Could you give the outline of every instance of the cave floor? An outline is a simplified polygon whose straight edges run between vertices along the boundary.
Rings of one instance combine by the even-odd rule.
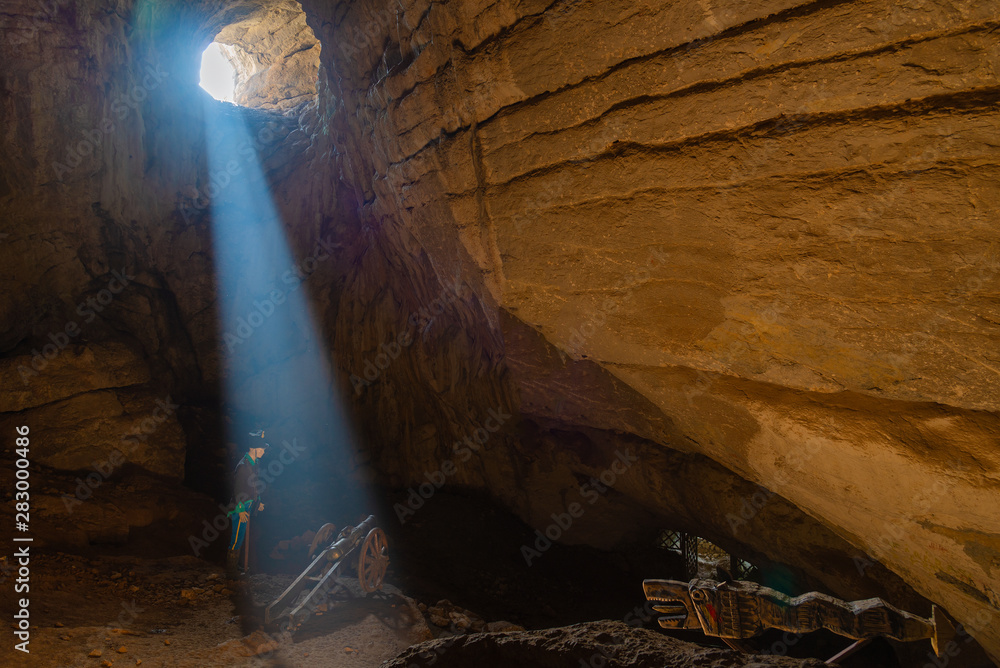
[[[227,666],[253,666],[261,668],[371,668],[402,655],[389,666],[431,665],[443,659],[443,665],[466,666],[466,654],[482,667],[511,665],[507,652],[536,658],[517,662],[525,666],[576,665],[559,663],[573,653],[598,658],[613,651],[602,649],[601,643],[628,641],[635,658],[599,665],[720,667],[767,666],[820,666],[819,662],[776,657],[741,656],[731,651],[686,643],[617,622],[601,622],[533,632],[467,635],[452,625],[455,634],[432,623],[435,608],[417,603],[388,582],[380,594],[364,596],[354,580],[345,578],[346,598],[322,607],[292,638],[265,631],[258,620],[263,604],[292,581],[289,575],[255,574],[241,581],[227,580],[218,566],[190,556],[149,559],[119,556],[88,557],[59,552],[34,556],[39,606],[34,615],[29,655],[17,654],[5,646],[0,665],[88,668],[100,666],[144,666],[170,668],[211,668]],[[463,642],[476,637],[497,638],[501,645],[496,648],[482,642]],[[430,640],[430,661],[414,644]]]
[[[376,666],[416,642],[432,637],[421,615],[391,586],[382,596],[353,600],[312,619],[291,643],[281,644],[279,636],[266,633],[247,612],[245,584],[226,579],[220,567],[189,555],[154,559],[107,555],[95,558],[63,553],[34,555],[32,582],[32,631],[28,656],[14,650],[6,643],[0,661],[2,665],[91,667],[98,666],[208,667],[215,666]],[[11,588],[4,588],[4,608],[14,608]],[[272,580],[277,576],[253,576]]]
[[[817,665],[801,659],[745,655],[743,657],[712,643],[698,633],[680,632],[676,637],[686,641],[667,647],[664,642],[678,642],[659,632],[651,615],[641,629],[635,612],[645,603],[641,593],[642,577],[677,577],[655,554],[608,552],[556,544],[529,568],[518,549],[534,532],[491,502],[440,493],[417,516],[400,524],[394,516],[380,523],[389,535],[391,564],[382,593],[363,596],[356,580],[347,575],[343,600],[332,601],[290,638],[260,624],[265,605],[286,587],[308,559],[303,549],[286,551],[284,561],[267,557],[275,551],[263,540],[254,574],[237,582],[225,578],[220,558],[198,559],[172,538],[173,551],[137,538],[125,546],[93,546],[75,553],[48,551],[32,552],[31,610],[32,633],[29,656],[12,650],[12,642],[0,649],[0,665],[91,667],[129,665],[210,668],[215,666],[312,667],[375,667],[400,655],[417,642],[445,643],[465,632],[530,630],[507,643],[506,650],[533,656],[559,651],[579,651],[588,642],[598,645],[612,635],[635,645],[660,644],[663,651],[690,667],[761,665]],[[844,668],[900,666],[885,647],[864,652]],[[789,652],[800,656],[831,656],[840,644],[807,647],[805,640]],[[456,643],[447,661],[469,653],[470,660],[493,641]],[[10,569],[4,567],[0,600],[5,610],[15,609]],[[526,667],[550,663],[517,661]]]

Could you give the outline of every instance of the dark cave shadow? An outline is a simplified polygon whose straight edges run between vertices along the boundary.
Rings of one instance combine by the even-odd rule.
[[[299,642],[330,634],[354,624],[360,623],[369,616],[375,617],[381,624],[394,631],[398,632],[412,625],[415,620],[404,600],[400,595],[376,593],[361,597],[353,595],[331,600],[327,611],[320,615],[313,614],[293,636],[293,642]]]
[[[307,640],[328,635],[361,622],[372,615],[384,626],[398,633],[413,625],[419,615],[408,604],[405,598],[398,593],[381,591],[363,594],[352,576],[342,576],[338,581],[338,586],[322,601],[328,606],[326,610],[312,613],[297,631],[291,635],[291,642],[295,644]],[[239,618],[244,636],[259,630],[273,637],[280,637],[284,631],[283,626],[284,619],[279,619],[267,625],[264,621],[266,607],[271,603],[250,602],[247,591],[234,595],[234,604],[245,613]]]

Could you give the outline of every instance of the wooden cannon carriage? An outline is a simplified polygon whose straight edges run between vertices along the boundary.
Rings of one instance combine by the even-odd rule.
[[[278,623],[291,633],[299,628],[338,586],[344,586],[338,580],[347,568],[355,567],[361,589],[368,594],[381,588],[388,564],[386,535],[383,530],[375,526],[375,517],[371,515],[356,527],[345,527],[335,539],[323,548],[322,544],[328,539],[332,525],[325,525],[316,536],[310,555],[320,546],[319,552],[306,568],[279,597],[268,606],[265,613],[265,623]]]

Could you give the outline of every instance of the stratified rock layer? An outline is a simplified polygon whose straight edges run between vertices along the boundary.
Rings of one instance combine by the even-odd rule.
[[[996,396],[998,147],[998,8],[989,2],[822,2],[410,1],[306,2],[304,17],[322,48],[316,104],[287,107],[311,95],[261,81],[243,100],[285,110],[242,113],[296,257],[308,257],[321,239],[336,249],[304,283],[369,447],[351,471],[406,488],[454,463],[447,483],[485,489],[542,530],[624,457],[631,462],[560,539],[606,546],[660,526],[688,529],[747,556],[789,564],[846,599],[878,594],[924,606],[892,573],[963,622],[994,656],[1000,656],[1000,423]],[[217,309],[209,199],[223,204],[232,194],[211,195],[205,120],[222,112],[196,86],[198,50],[220,34],[299,72],[290,44],[312,44],[285,2],[205,2],[71,12],[14,1],[3,15],[5,164],[0,165],[0,202],[5,222],[0,279],[2,374],[16,383],[1,399],[13,422],[60,405],[92,407],[73,424],[53,424],[53,467],[79,465],[63,436],[90,420],[98,457],[134,414],[108,377],[22,391],[16,369],[73,322],[82,330],[74,344],[141,350],[143,370],[129,361],[125,387],[155,388],[188,405],[212,405],[223,373]],[[88,321],[79,309],[112,287],[113,271],[135,277]],[[272,372],[262,366],[246,390],[270,397]],[[216,445],[198,441],[189,445],[189,459]],[[240,26],[255,11],[274,23]],[[285,91],[267,101],[252,91]]]
[[[574,499],[574,474],[595,475],[611,464],[616,432],[635,435],[669,448],[704,455],[745,479],[768,488],[953,612],[996,652],[1000,645],[1000,546],[995,343],[997,335],[996,181],[999,84],[996,7],[972,2],[692,3],[416,3],[382,35],[361,44],[337,42],[323,62],[339,73],[355,185],[369,202],[364,213],[407,250],[418,244],[438,277],[462,276],[479,296],[501,346],[520,414],[544,425],[565,448],[524,448],[511,464],[496,456],[481,473],[461,469],[457,478],[493,489],[541,528]],[[714,540],[737,538],[770,557],[807,552],[790,534],[819,531],[776,521],[768,500],[736,513],[717,497],[673,505],[663,488],[692,489],[665,460],[646,456],[615,488],[647,508],[694,516]],[[376,2],[352,4],[333,34],[360,34],[385,17]],[[558,430],[608,433],[577,446]],[[381,465],[408,479],[408,452]],[[606,541],[632,527],[607,521],[597,524]],[[373,408],[389,389],[365,387]],[[719,497],[753,498],[722,488]],[[415,466],[433,471],[433,456]]]

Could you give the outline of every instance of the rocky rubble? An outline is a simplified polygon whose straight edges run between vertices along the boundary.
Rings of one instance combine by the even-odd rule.
[[[485,622],[479,615],[455,605],[445,599],[432,606],[428,606],[423,603],[418,603],[418,609],[427,616],[429,622],[440,629],[445,629],[453,633],[513,631],[524,631],[523,627],[504,621]]]
[[[824,664],[818,660],[742,654],[730,649],[708,648],[677,640],[652,631],[634,628],[621,622],[600,621],[574,625],[569,627],[529,631],[515,630],[493,633],[478,633],[428,641],[411,647],[394,659],[383,663],[381,668],[405,668],[429,666],[444,668],[466,668],[473,665],[483,668],[506,668],[515,665],[537,668],[565,668],[569,666],[602,666],[610,668],[745,668],[769,666],[784,667],[821,668]]]

